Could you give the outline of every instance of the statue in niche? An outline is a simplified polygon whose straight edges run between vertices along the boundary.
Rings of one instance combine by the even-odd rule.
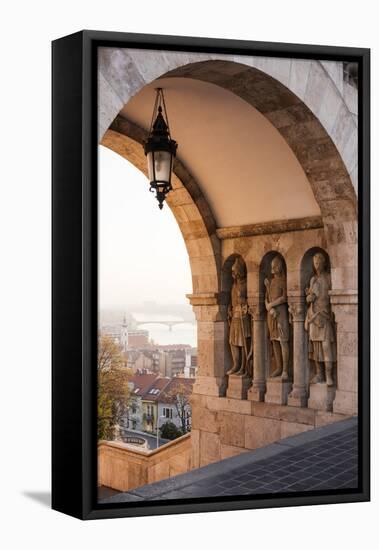
[[[275,366],[274,372],[270,376],[275,377],[281,376],[283,381],[287,381],[289,377],[289,324],[287,298],[287,291],[286,278],[283,261],[281,257],[278,255],[273,258],[271,265],[271,271],[272,275],[271,279],[265,278],[264,283],[266,289],[265,300],[265,305],[267,312],[267,321],[270,339],[273,347]]]
[[[247,295],[247,283],[246,268],[242,259],[237,257],[232,266],[232,273],[233,283],[231,291],[231,300],[228,309],[229,333],[229,342],[231,350],[233,364],[231,369],[226,373],[229,375],[233,374],[241,376],[247,375],[251,376],[249,369],[249,365],[251,354],[251,345],[252,341],[251,334],[251,323],[250,316],[248,312]]]
[[[331,309],[329,293],[331,286],[330,274],[326,270],[326,258],[322,253],[318,252],[313,257],[313,266],[315,275],[311,277],[309,288],[305,289],[307,308],[307,312],[305,322],[305,329],[308,333],[309,337],[309,358],[315,362],[316,371],[315,375],[311,381],[312,384],[325,382],[325,377],[327,386],[334,386],[333,375],[333,364],[336,360],[335,329],[333,315]]]

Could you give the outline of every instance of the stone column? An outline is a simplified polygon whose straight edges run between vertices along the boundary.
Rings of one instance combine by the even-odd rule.
[[[228,338],[228,324],[226,318],[226,304],[220,304],[221,298],[221,294],[215,293],[198,293],[187,296],[193,308],[197,321],[198,369],[195,383],[193,389],[194,394],[213,396],[224,396],[226,391],[226,378],[225,373],[227,369],[229,361]]]
[[[353,415],[358,415],[358,295],[356,290],[332,290],[330,293],[332,307],[335,317],[337,328],[337,381],[336,394],[333,405],[333,412],[342,414]]]
[[[252,401],[264,401],[264,397],[266,389],[265,355],[265,329],[266,317],[262,300],[260,296],[257,296],[250,300],[249,310],[253,320],[253,383],[248,392],[248,399]]]
[[[228,340],[229,331],[227,319],[227,307],[225,297],[220,293],[209,293],[187,295],[193,308],[197,321],[198,368],[191,398],[192,414],[191,447],[191,467],[196,468],[221,459],[221,450],[219,428],[217,421],[217,412],[208,410],[208,399],[225,396],[227,381],[225,373],[231,366],[230,354]]]
[[[309,367],[307,352],[306,333],[304,328],[305,312],[305,298],[302,294],[289,292],[288,299],[290,318],[292,322],[293,330],[293,387],[291,392],[288,397],[288,405],[302,407],[306,407],[308,398],[307,383],[307,370]]]

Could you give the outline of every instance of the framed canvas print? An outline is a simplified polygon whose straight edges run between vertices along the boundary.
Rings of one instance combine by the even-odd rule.
[[[53,41],[53,508],[83,519],[363,501],[369,500],[369,58],[368,49],[84,31]]]

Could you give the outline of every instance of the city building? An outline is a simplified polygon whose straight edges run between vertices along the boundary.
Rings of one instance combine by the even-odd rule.
[[[196,375],[197,363],[197,348],[193,348],[186,344],[179,344],[175,345],[158,346],[159,353],[164,353],[164,361],[160,359],[159,366],[159,370],[163,376],[167,376],[171,378],[178,376],[183,376],[187,378],[193,377]]]
[[[129,348],[140,348],[147,347],[149,344],[149,332],[146,330],[137,330],[133,331],[129,331],[128,334],[128,344]]]
[[[100,327],[102,333],[112,337],[118,342],[121,347],[123,352],[125,352],[129,349],[142,348],[149,347],[149,332],[146,330],[130,330],[126,320],[126,316],[124,316],[121,324],[104,324]]]
[[[158,400],[158,415],[160,419],[160,426],[168,421],[173,423],[179,429],[183,432],[188,432],[191,430],[192,420],[192,413],[190,401],[190,396],[193,390],[194,378],[175,377],[167,384],[161,393]]]
[[[126,417],[125,416],[124,427],[135,430],[144,430],[143,419],[143,411],[142,398],[157,378],[157,375],[147,370],[140,370],[130,378],[129,383],[131,394],[131,398]]]
[[[163,378],[157,377],[147,391],[145,391],[142,397],[142,420],[143,430],[147,432],[153,432],[155,433],[162,422],[159,416],[159,407],[160,397],[163,391],[169,384],[171,380],[167,377]]]
[[[129,384],[131,391],[131,400],[127,415],[124,424],[125,428],[153,433],[156,433],[157,425],[161,427],[165,422],[170,421],[179,429],[189,431],[191,427],[191,409],[189,398],[192,392],[194,382],[194,378],[176,377],[172,379],[160,376],[156,373],[144,369],[136,372],[130,380]]]
[[[127,366],[135,373],[145,370],[154,371],[154,367],[152,358],[142,350],[136,350],[130,349],[126,352],[126,356]]]
[[[120,328],[120,344],[123,352],[126,353],[128,348],[128,326],[127,324],[125,314],[123,320],[121,327]]]

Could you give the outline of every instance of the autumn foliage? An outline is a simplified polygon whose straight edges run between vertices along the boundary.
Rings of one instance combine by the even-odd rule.
[[[98,377],[98,439],[107,440],[113,440],[115,436],[115,429],[122,419],[127,410],[130,397],[130,393],[128,385],[129,371],[126,367],[123,355],[119,346],[112,337],[105,335],[100,335],[98,341],[98,363],[97,367]]]

